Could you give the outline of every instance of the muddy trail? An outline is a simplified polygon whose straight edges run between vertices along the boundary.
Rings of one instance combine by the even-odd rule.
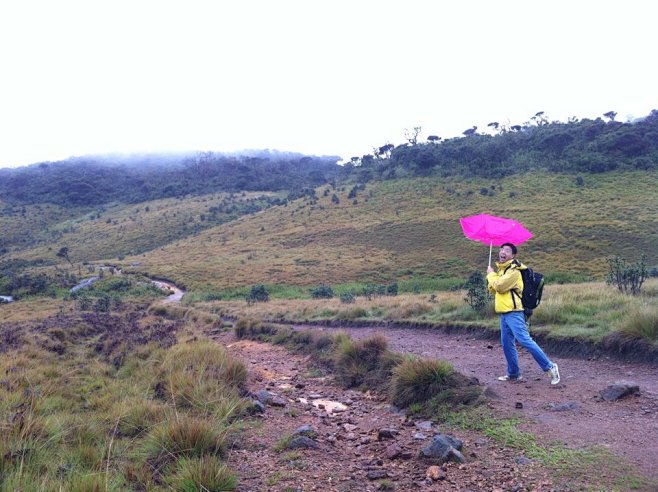
[[[410,418],[386,402],[385,396],[341,388],[330,375],[319,370],[309,356],[292,353],[283,347],[249,340],[237,340],[232,332],[222,332],[212,337],[248,365],[248,389],[253,398],[265,402],[262,411],[249,419],[230,451],[228,464],[239,476],[237,492],[287,491],[365,492],[381,490],[476,491],[522,491],[551,492],[573,490],[564,479],[556,479],[538,462],[525,458],[520,451],[502,446],[494,440],[470,431],[452,432],[435,422]],[[445,433],[461,441],[464,462],[450,461],[438,464],[420,456],[420,451],[431,443],[436,433]],[[312,434],[312,439],[300,438],[300,431]]]
[[[499,417],[519,416],[523,419],[522,429],[550,442],[558,441],[571,448],[602,447],[629,464],[636,466],[642,474],[658,480],[658,365],[622,362],[605,357],[593,359],[568,358],[547,351],[547,355],[560,366],[561,382],[555,386],[550,385],[549,380],[526,351],[519,349],[520,365],[523,372],[523,380],[518,382],[500,382],[496,377],[505,374],[506,366],[500,342],[476,338],[471,335],[448,334],[439,330],[411,328],[367,327],[335,328],[302,326],[311,329],[330,331],[343,330],[355,339],[361,339],[380,333],[387,337],[390,350],[446,360],[467,376],[475,376],[487,389],[491,407]],[[640,393],[613,401],[601,400],[600,392],[620,380],[640,386]]]

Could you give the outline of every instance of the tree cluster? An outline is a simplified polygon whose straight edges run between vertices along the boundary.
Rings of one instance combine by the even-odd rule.
[[[371,179],[391,179],[405,175],[453,175],[494,177],[535,170],[545,170],[551,172],[598,173],[616,170],[654,170],[658,168],[658,110],[653,110],[646,118],[624,123],[615,120],[616,112],[607,112],[604,118],[578,120],[572,117],[568,122],[550,121],[543,112],[539,112],[523,125],[504,126],[495,121],[487,126],[491,129],[486,133],[478,133],[476,125],[466,130],[463,137],[444,140],[434,134],[427,138],[427,142],[418,142],[416,133],[412,139],[407,136],[408,143],[395,146],[389,144],[375,149],[374,154],[352,159],[346,167],[358,182],[366,182]]]
[[[73,158],[58,162],[38,164],[21,168],[0,170],[0,194],[5,202],[16,205],[30,203],[52,203],[64,206],[96,206],[115,201],[133,203],[162,198],[217,192],[296,190],[306,188],[313,188],[332,180],[339,172],[338,157],[320,157],[281,153],[254,155],[228,155],[207,152],[191,155],[182,155],[177,159],[164,160],[159,164],[148,161],[149,156],[128,161],[110,157],[96,158]]]

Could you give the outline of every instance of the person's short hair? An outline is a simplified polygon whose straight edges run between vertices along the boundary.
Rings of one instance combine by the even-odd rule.
[[[499,247],[509,246],[512,251],[512,252],[515,256],[517,253],[517,247],[512,243],[506,242],[508,243],[504,243]]]

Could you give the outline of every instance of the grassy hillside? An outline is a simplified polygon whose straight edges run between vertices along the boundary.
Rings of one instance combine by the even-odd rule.
[[[62,233],[56,230],[51,230],[51,225],[65,222],[65,221],[85,213],[87,209],[66,207],[46,203],[42,204],[13,206],[0,199],[0,229],[2,233],[0,237],[0,256],[16,248],[28,248],[37,240],[56,240]]]
[[[39,260],[60,261],[55,255],[63,245],[69,248],[71,260],[75,263],[102,260],[114,261],[119,257],[151,250],[167,244],[179,238],[194,236],[200,231],[217,224],[233,220],[243,214],[268,206],[268,197],[274,197],[272,192],[258,193],[243,193],[237,194],[220,193],[193,197],[161,199],[137,204],[111,204],[90,211],[86,209],[75,209],[67,212],[54,205],[26,206],[26,213],[0,216],[1,224],[21,236],[22,242],[12,240],[13,246],[19,251],[9,251],[4,259],[20,259],[34,262]]]
[[[579,275],[601,279],[607,270],[606,258],[619,254],[633,261],[646,252],[649,266],[658,264],[658,175],[654,172],[636,171],[586,175],[581,181],[570,175],[539,173],[516,175],[509,179],[417,178],[370,183],[353,198],[348,198],[351,188],[333,189],[328,186],[317,189],[318,200],[308,197],[201,232],[194,237],[177,241],[151,252],[126,258],[126,265],[139,260],[142,271],[171,278],[192,289],[217,290],[260,283],[298,285],[336,284],[352,282],[384,283],[399,280],[440,276],[466,278],[471,271],[486,268],[488,247],[464,238],[458,222],[459,217],[483,212],[511,217],[524,223],[536,236],[521,248],[520,257],[542,271],[558,276]]]

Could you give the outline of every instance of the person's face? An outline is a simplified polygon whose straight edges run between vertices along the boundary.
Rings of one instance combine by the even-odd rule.
[[[500,248],[499,253],[499,261],[500,263],[504,263],[514,258],[515,255],[513,254],[512,249],[508,246],[504,246]]]

